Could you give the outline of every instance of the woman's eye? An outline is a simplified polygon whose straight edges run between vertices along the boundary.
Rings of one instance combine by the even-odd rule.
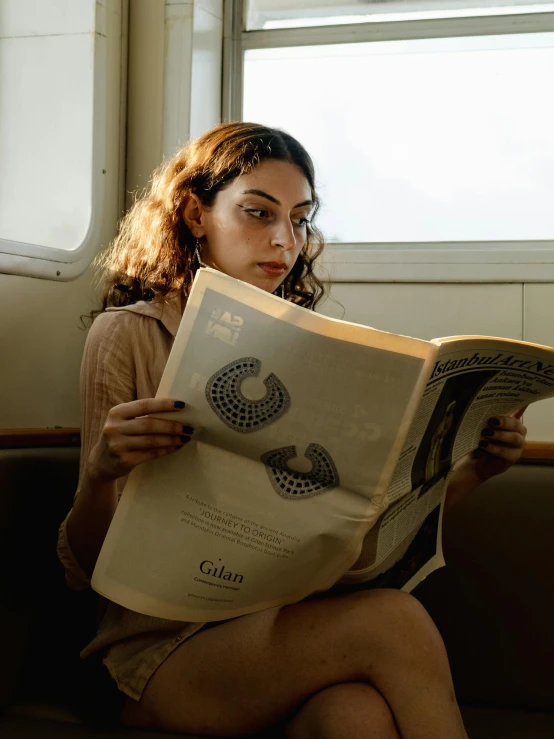
[[[268,217],[270,213],[266,210],[262,209],[247,208],[243,208],[244,211],[253,217],[259,219],[263,219]]]
[[[311,220],[307,217],[302,217],[298,218],[292,219],[294,224],[298,226],[305,226],[309,225],[310,221]]]

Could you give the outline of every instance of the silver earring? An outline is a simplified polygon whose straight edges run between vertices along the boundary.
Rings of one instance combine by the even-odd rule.
[[[284,301],[285,297],[285,287],[284,283],[285,282],[281,283],[280,290],[281,294],[280,296]]]
[[[200,242],[198,238],[196,240],[195,246],[194,257],[197,261],[199,267],[204,267],[208,266],[206,265],[202,262],[200,254],[201,254],[201,249],[202,247]]]

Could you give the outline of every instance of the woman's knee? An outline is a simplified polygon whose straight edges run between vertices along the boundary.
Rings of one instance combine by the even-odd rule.
[[[346,612],[350,615],[350,624],[344,624],[353,649],[379,656],[380,652],[390,667],[398,660],[405,664],[413,661],[423,667],[428,664],[434,668],[448,665],[444,644],[436,626],[423,606],[412,596],[401,591],[384,589],[355,594],[347,597],[352,599],[351,606]]]
[[[310,739],[314,737],[321,739],[399,739],[392,714],[384,698],[373,688],[366,683],[355,682],[335,685],[321,691],[310,698],[288,724],[285,734],[285,739]]]

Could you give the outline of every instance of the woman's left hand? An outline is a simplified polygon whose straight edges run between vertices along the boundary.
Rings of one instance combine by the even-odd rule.
[[[525,445],[527,430],[521,420],[525,407],[511,416],[496,416],[489,419],[487,427],[482,432],[482,438],[477,449],[471,455],[476,476],[482,482],[504,472],[520,459]]]
[[[525,407],[511,416],[496,416],[488,420],[487,426],[482,432],[482,439],[479,445],[478,449],[462,458],[455,463],[450,474],[445,504],[447,509],[463,498],[468,493],[482,483],[494,476],[504,472],[520,459],[525,445],[527,430],[521,420]]]

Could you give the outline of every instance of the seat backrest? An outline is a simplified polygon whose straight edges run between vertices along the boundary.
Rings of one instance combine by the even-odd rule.
[[[432,574],[414,592],[434,618],[446,643],[459,700],[466,704],[554,711],[554,577],[554,467],[522,464],[480,486],[454,509],[445,520],[444,533],[446,567]]]
[[[432,574],[414,592],[430,612],[446,641],[459,699],[465,704],[554,710],[554,641],[552,630],[554,595],[552,568],[554,561],[554,467],[519,465],[474,491],[451,512],[444,525],[447,567]],[[80,668],[79,650],[91,639],[95,629],[96,595],[90,590],[74,594],[65,587],[62,568],[55,553],[58,527],[71,506],[78,475],[79,448],[0,450],[0,642],[2,657],[0,668],[0,707],[17,700],[37,700],[74,705],[79,683],[74,679]]]
[[[0,668],[0,707],[19,700],[34,700],[70,703],[75,689],[73,675],[79,661],[79,652],[94,631],[95,595],[90,591],[78,594],[72,593],[65,587],[63,569],[56,556],[57,529],[70,507],[77,484],[79,455],[79,448],[0,449],[0,606],[2,662]]]

